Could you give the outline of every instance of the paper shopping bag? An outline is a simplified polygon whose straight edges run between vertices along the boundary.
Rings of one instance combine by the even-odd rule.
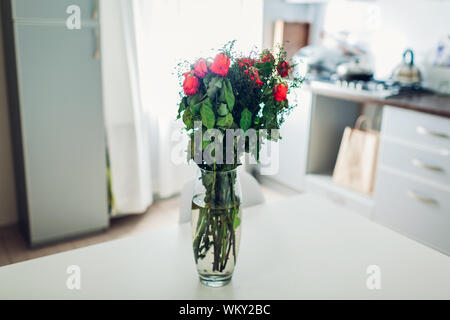
[[[376,167],[379,139],[379,132],[370,130],[366,131],[360,129],[360,125],[365,119],[360,117],[355,128],[346,127],[343,136],[338,156],[333,175],[333,181],[337,184],[347,187],[366,194],[371,194],[373,190]]]

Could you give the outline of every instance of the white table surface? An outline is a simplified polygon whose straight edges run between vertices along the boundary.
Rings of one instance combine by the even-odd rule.
[[[240,255],[232,283],[228,286],[217,289],[205,287],[199,283],[194,265],[191,244],[190,225],[186,224],[141,235],[92,246],[0,268],[0,299],[32,298],[47,299],[391,299],[401,298],[410,299],[450,298],[450,257],[436,251],[374,223],[317,195],[305,194],[274,203],[245,210]],[[81,269],[81,290],[69,290],[66,286],[67,275],[66,270],[69,265],[78,265]],[[381,290],[369,290],[365,284],[369,275],[365,272],[370,265],[378,265],[381,270]]]

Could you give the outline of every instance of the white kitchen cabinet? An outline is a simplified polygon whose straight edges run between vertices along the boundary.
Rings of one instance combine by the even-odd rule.
[[[415,145],[417,148],[428,149],[432,148],[443,153],[448,155],[450,151],[450,120],[442,117],[426,114],[422,112],[412,111],[390,106],[385,106],[385,115],[383,118],[383,139],[388,140],[394,140]]]
[[[383,118],[380,150],[378,162],[378,169],[375,190],[375,206],[373,219],[406,235],[446,253],[450,254],[450,125],[450,120],[444,118],[417,112],[387,106],[384,111]]]
[[[375,200],[375,207],[374,220],[383,224],[397,231],[446,253],[450,253],[450,188],[442,188],[417,179],[415,177],[403,174],[402,172],[381,167],[379,170],[377,190]]]
[[[422,179],[428,180],[430,182],[450,186],[450,158],[448,154],[441,149],[432,150],[434,149],[425,150],[406,143],[397,142],[384,138],[382,143],[383,145],[382,155],[380,159],[382,166],[386,166],[415,176]]]

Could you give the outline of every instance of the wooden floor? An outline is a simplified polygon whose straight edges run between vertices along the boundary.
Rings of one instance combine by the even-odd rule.
[[[6,227],[0,229],[0,266],[16,263],[45,256],[91,245],[154,230],[162,227],[178,223],[179,197],[175,197],[170,199],[159,201],[152,205],[145,214],[113,219],[109,230],[105,232],[36,249],[29,249],[19,231],[17,226]],[[296,193],[281,186],[272,184],[263,186],[263,192],[268,203],[280,200]]]

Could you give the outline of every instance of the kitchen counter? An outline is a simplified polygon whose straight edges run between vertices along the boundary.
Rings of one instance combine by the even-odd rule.
[[[122,239],[0,268],[0,299],[32,298],[37,299],[266,299],[450,299],[450,258],[447,256],[375,223],[323,197],[307,193],[270,204],[245,209],[240,254],[232,284],[222,288],[208,288],[199,283],[193,260],[190,224],[184,224],[134,237]],[[65,270],[72,265],[80,266],[81,274],[81,290],[69,290],[65,285],[70,276]],[[374,289],[371,285],[374,279],[379,279],[380,289]]]
[[[317,81],[313,81],[309,83],[305,83],[304,88],[311,91],[316,94],[362,103],[370,103],[382,106],[385,105],[389,105],[412,110],[423,112],[440,116],[450,118],[450,95],[428,93],[426,94],[412,94],[389,97],[385,97],[376,93],[359,91],[357,90],[342,88],[330,83],[326,83]]]

